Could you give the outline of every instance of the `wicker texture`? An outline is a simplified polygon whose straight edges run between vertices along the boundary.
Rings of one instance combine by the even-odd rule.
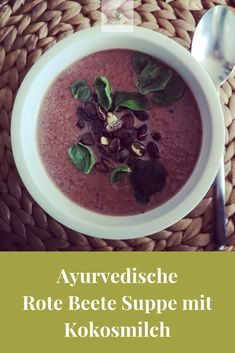
[[[168,229],[150,236],[126,241],[118,240],[105,240],[88,237],[68,229],[61,225],[50,217],[36,204],[27,191],[21,181],[15,167],[11,149],[10,128],[11,111],[13,106],[15,96],[20,83],[29,69],[46,50],[60,40],[76,31],[100,24],[100,0],[85,0],[75,1],[53,0],[48,1],[38,0],[0,0],[0,250],[19,251],[148,251],[210,251],[214,249],[211,233],[211,190],[193,211],[186,217]],[[185,47],[189,49],[196,24],[207,9],[218,4],[235,6],[235,1],[215,0],[177,0],[173,1],[149,0],[134,0],[134,23],[161,33],[170,37]],[[234,231],[235,217],[235,119],[235,77],[231,77],[221,88],[221,101],[223,106],[226,129],[225,163],[226,185],[226,211],[228,219],[227,226],[227,251],[235,250],[235,235]],[[120,0],[115,0],[122,8],[128,11],[128,1]]]

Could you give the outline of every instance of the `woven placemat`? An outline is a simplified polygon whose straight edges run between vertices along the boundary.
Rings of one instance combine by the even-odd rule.
[[[14,101],[19,85],[29,69],[46,50],[60,40],[76,31],[100,24],[100,0],[85,0],[75,1],[53,0],[48,1],[38,0],[0,0],[0,250],[11,251],[111,251],[213,251],[214,247],[211,235],[211,189],[195,209],[186,217],[168,229],[150,236],[126,241],[98,239],[86,236],[68,229],[57,222],[46,214],[33,200],[22,183],[15,167],[11,149],[10,127],[11,113]],[[235,1],[215,0],[178,0],[174,1],[134,0],[134,24],[152,29],[170,37],[188,49],[190,48],[191,41],[197,22],[207,9],[217,4],[228,5],[235,7]],[[224,112],[226,128],[225,167],[226,181],[226,211],[228,219],[227,228],[227,251],[235,250],[235,235],[234,231],[235,217],[235,140],[235,77],[231,77],[221,88],[221,100]],[[126,1],[118,0],[119,5],[126,6]]]

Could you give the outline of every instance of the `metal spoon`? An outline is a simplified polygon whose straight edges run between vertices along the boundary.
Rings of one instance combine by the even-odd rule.
[[[216,6],[207,11],[206,13],[199,22],[193,38],[191,53],[196,59],[206,70],[214,84],[219,94],[219,86],[224,83],[235,67],[235,16],[231,10],[224,6]],[[226,242],[226,223],[225,202],[224,197],[225,193],[224,176],[224,162],[222,159],[219,170],[213,185],[213,232],[214,240],[218,250],[223,250]]]

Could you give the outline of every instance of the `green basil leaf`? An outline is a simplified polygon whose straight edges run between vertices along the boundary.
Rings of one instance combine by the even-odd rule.
[[[112,104],[111,87],[109,82],[107,78],[103,76],[98,76],[95,81],[95,85],[96,91],[98,98],[99,104],[107,111],[109,110]]]
[[[151,107],[148,101],[144,96],[139,93],[135,92],[129,92],[117,91],[116,93],[115,91],[114,99],[116,107],[115,110],[116,110],[120,107],[125,107],[131,110],[136,111],[142,111],[147,110]]]
[[[164,90],[169,82],[172,76],[172,70],[169,68],[164,68],[162,69],[161,69],[155,80],[150,83],[146,85],[141,84],[140,80],[139,82],[138,80],[136,86],[137,88],[141,94],[145,95],[149,93],[157,91]]]
[[[133,56],[132,61],[133,68],[136,73],[139,74],[140,74],[143,69],[144,69],[147,64],[155,64],[155,63],[154,59],[150,56],[146,54],[140,52],[136,52]]]
[[[120,166],[116,168],[112,171],[111,178],[111,182],[114,183],[120,180],[121,175],[125,173],[131,173],[132,171],[129,167],[128,165],[124,165]]]
[[[95,163],[95,158],[91,149],[84,145],[80,143],[74,143],[67,151],[67,153],[74,166],[85,174],[89,174],[93,167]]]
[[[163,94],[159,92],[159,93],[153,95],[152,99],[152,103],[156,105],[160,105],[165,106],[170,105],[176,102],[178,99],[172,97],[168,97]]]
[[[161,91],[158,91],[153,94],[152,101],[154,104],[167,105],[174,103],[182,97],[184,92],[184,83],[182,79],[177,75],[176,74],[172,76],[165,89]]]
[[[74,82],[73,82],[70,89],[72,94],[75,99],[78,99],[84,102],[89,100],[91,93],[90,89],[86,80],[79,80]]]
[[[144,203],[149,202],[150,196],[162,190],[166,182],[167,174],[165,167],[162,164],[155,160],[140,160],[135,164],[130,177],[131,185],[134,192],[135,197],[137,201]]]
[[[141,72],[138,78],[138,81],[141,86],[144,86],[149,84],[153,82],[154,78],[155,80],[156,78],[160,72],[160,67],[156,64],[150,64],[150,63],[145,66],[145,67]]]

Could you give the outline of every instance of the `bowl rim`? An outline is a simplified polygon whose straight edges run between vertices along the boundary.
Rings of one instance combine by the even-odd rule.
[[[73,34],[56,44],[45,53],[32,67],[24,79],[20,87],[13,107],[11,127],[12,145],[13,154],[17,168],[22,179],[30,193],[38,204],[51,216],[66,226],[77,231],[96,237],[112,239],[127,239],[149,235],[167,228],[181,219],[193,209],[203,198],[210,187],[217,172],[223,152],[224,144],[224,125],[222,117],[222,109],[220,105],[217,92],[207,73],[198,63],[187,50],[174,41],[156,32],[143,28],[135,27],[133,32],[111,33],[107,32],[103,32],[97,27],[93,27]],[[38,189],[37,184],[31,177],[29,171],[30,167],[28,164],[23,152],[22,142],[19,133],[23,116],[23,108],[26,101],[29,88],[32,86],[41,70],[53,60],[61,51],[69,49],[77,41],[77,45],[88,38],[90,39],[101,36],[108,37],[116,35],[138,39],[144,39],[148,38],[148,41],[156,41],[166,50],[170,51],[179,57],[183,57],[189,68],[191,65],[191,72],[194,77],[193,68],[197,70],[197,78],[203,86],[204,91],[207,92],[207,102],[213,117],[214,133],[212,136],[213,151],[211,151],[207,167],[198,178],[198,181],[194,190],[189,190],[189,194],[185,198],[178,207],[162,215],[160,219],[155,218],[151,221],[144,221],[144,215],[156,212],[161,206],[158,207],[142,215],[126,216],[115,216],[103,215],[87,210],[88,214],[95,215],[100,221],[100,223],[90,221],[89,216],[87,220],[79,218],[75,219],[66,212],[66,208],[61,207],[49,197],[43,195],[42,190]],[[124,223],[127,217],[134,224],[131,226]],[[108,227],[104,222],[108,217],[110,221]],[[162,205],[167,205],[172,201],[173,198]],[[180,189],[176,195],[180,195],[182,189]],[[64,193],[59,190],[60,194]],[[143,221],[140,222],[141,217]]]

